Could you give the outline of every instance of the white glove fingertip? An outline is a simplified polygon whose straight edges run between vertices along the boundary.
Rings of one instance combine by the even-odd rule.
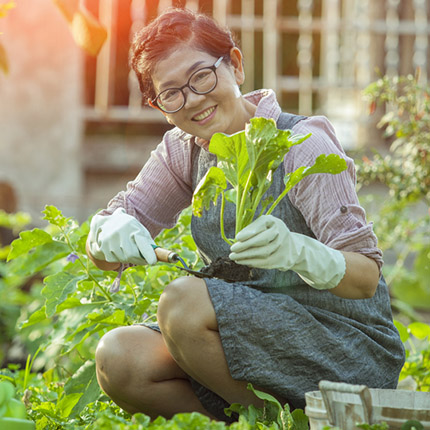
[[[134,238],[136,245],[141,256],[145,261],[148,265],[153,265],[157,263],[157,257],[154,251],[152,244],[153,243],[152,239],[147,240],[147,238],[136,235]]]

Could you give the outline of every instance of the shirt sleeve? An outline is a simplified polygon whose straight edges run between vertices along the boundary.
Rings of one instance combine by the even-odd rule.
[[[118,193],[109,203],[107,208],[99,214],[104,215],[110,215],[119,207],[124,208],[127,213],[135,217],[146,227],[153,237],[157,236],[162,229],[174,226],[182,210],[190,205],[192,197],[191,176],[191,165],[192,147],[194,143],[181,139],[182,133],[178,128],[167,131],[161,143],[155,149],[136,178],[127,184],[127,189]]]
[[[311,166],[320,154],[337,154],[346,160],[348,170],[336,175],[326,173],[309,175],[297,184],[289,193],[290,202],[302,213],[308,226],[313,232],[318,240],[335,249],[360,253],[370,258],[374,259],[380,270],[383,264],[382,252],[377,246],[377,239],[373,231],[372,223],[367,223],[365,211],[360,205],[356,191],[356,172],[353,160],[346,155],[335,134],[334,128],[326,118],[321,116],[314,116],[301,121],[293,127],[293,132],[297,134],[313,133],[307,140],[291,149],[284,160],[285,172],[291,172],[302,166]]]

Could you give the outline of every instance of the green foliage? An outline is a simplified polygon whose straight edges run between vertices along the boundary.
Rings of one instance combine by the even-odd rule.
[[[356,427],[365,430],[389,430],[389,425],[385,422],[378,423],[370,424],[365,423],[361,424],[357,424]],[[415,420],[408,420],[401,426],[401,430],[424,430],[423,425],[419,422]],[[342,430],[337,427],[333,427],[325,426],[322,430]]]
[[[8,276],[5,261],[10,251],[10,245],[3,246],[0,243],[0,346],[0,364],[5,358],[6,352],[14,337],[16,335],[15,328],[16,323],[19,317],[22,306],[28,302],[28,295],[21,287],[25,281],[20,277],[16,277]],[[12,230],[15,235],[30,223],[30,217],[26,214],[21,212],[14,214],[8,214],[0,209],[0,226]]]
[[[361,429],[368,430],[389,430],[389,426],[386,422],[383,422],[379,423],[369,424],[365,423],[361,424],[357,423],[356,426],[357,427]],[[337,427],[325,426],[324,428],[323,426],[323,430],[344,430]]]
[[[263,409],[232,404],[226,413],[239,413],[239,420],[232,424],[212,421],[206,416],[196,413],[177,414],[170,420],[160,417],[151,422],[148,416],[141,414],[130,415],[118,407],[100,390],[95,375],[94,353],[96,344],[102,335],[115,327],[154,320],[159,297],[165,285],[183,272],[173,266],[159,263],[149,267],[130,267],[122,273],[121,294],[111,294],[109,290],[117,272],[103,272],[94,266],[85,254],[85,243],[89,228],[89,220],[79,225],[74,219],[65,217],[56,207],[47,206],[43,217],[49,224],[44,228],[22,232],[10,248],[8,262],[0,262],[4,277],[0,282],[0,286],[20,285],[36,276],[44,281],[35,280],[28,292],[20,291],[24,297],[18,332],[22,339],[33,339],[25,345],[32,351],[23,370],[14,364],[0,371],[0,381],[8,381],[13,384],[16,399],[21,398],[30,419],[35,422],[37,430],[106,429],[130,430],[157,429],[308,430],[308,419],[302,410],[290,411],[288,405],[283,406],[272,396],[248,386],[264,403]],[[419,389],[429,390],[429,340],[430,326],[417,323],[402,328],[399,322],[398,327],[406,346],[411,350],[402,377],[412,375],[420,384]],[[185,212],[175,228],[163,232],[156,240],[159,245],[177,252],[193,265],[199,265],[195,244],[189,232],[191,213]],[[419,350],[410,336],[427,343],[426,349]],[[9,295],[5,295],[3,306],[8,307]],[[367,427],[374,430],[382,430],[384,427]]]
[[[405,345],[406,353],[406,362],[402,369],[400,376],[400,381],[408,377],[413,379],[416,384],[416,391],[421,391],[430,392],[430,325],[420,322],[416,322],[410,323],[407,327],[397,320],[395,324]]]
[[[428,212],[430,204],[430,86],[419,82],[419,74],[415,76],[384,77],[373,83],[364,92],[374,111],[378,104],[384,106],[386,111],[378,125],[385,130],[385,135],[391,142],[388,153],[384,156],[376,152],[371,159],[364,157],[362,161],[357,163],[358,181],[361,187],[378,181],[387,187],[391,198],[384,201],[376,213],[372,216],[381,249],[395,256],[394,264],[383,269],[395,299],[392,303],[399,309],[405,309],[405,303],[410,307],[430,309],[430,285],[428,281],[430,273],[430,217]],[[407,312],[412,315],[411,309]]]
[[[430,202],[430,86],[419,82],[418,73],[415,77],[411,75],[391,78],[386,76],[368,86],[364,93],[371,103],[381,103],[387,106],[388,110],[379,122],[378,126],[385,129],[385,136],[394,138],[388,155],[384,156],[376,154],[374,159],[363,165],[363,172],[369,180],[378,179],[389,187],[391,195],[397,200],[416,201],[424,197]]]
[[[258,398],[264,401],[263,408],[258,408],[252,405],[248,406],[248,408],[236,403],[225,409],[225,413],[229,416],[236,412],[244,420],[254,428],[259,429],[269,428],[275,430],[308,430],[308,419],[301,409],[297,409],[291,412],[288,404],[282,406],[276,398],[269,394],[255,389],[252,384],[248,384],[247,388],[253,392]]]
[[[121,282],[122,294],[112,295],[109,289],[116,276],[117,272],[104,272],[95,267],[85,253],[85,243],[89,228],[89,220],[80,225],[74,219],[65,217],[56,207],[47,206],[44,211],[44,219],[50,224],[44,229],[38,228],[20,233],[20,237],[12,243],[6,265],[6,279],[25,279],[41,272],[43,285],[34,285],[35,293],[43,298],[23,312],[19,324],[20,332],[30,331],[35,343],[42,346],[35,363],[42,364],[56,374],[64,386],[55,399],[49,398],[33,408],[33,412],[56,419],[77,417],[89,403],[96,401],[102,395],[95,377],[94,358],[95,346],[102,335],[113,328],[155,319],[158,300],[164,286],[182,273],[172,265],[159,264],[149,267],[138,266],[129,268],[123,272]],[[185,213],[175,229],[164,231],[157,239],[159,244],[178,252],[191,263],[197,264],[196,248],[188,230],[191,215]]]
[[[208,209],[211,202],[217,205],[217,200],[221,195],[221,235],[226,242],[231,244],[234,240],[225,236],[223,219],[225,199],[234,203],[236,208],[236,219],[235,234],[252,222],[261,202],[260,215],[270,214],[285,195],[301,180],[308,175],[318,173],[327,173],[336,174],[346,169],[346,161],[335,154],[325,155],[320,155],[312,166],[308,167],[304,166],[285,176],[285,189],[275,201],[271,195],[262,201],[264,195],[269,188],[272,182],[273,175],[292,146],[299,144],[308,138],[310,134],[304,136],[292,135],[292,130],[278,130],[274,120],[262,118],[252,118],[244,131],[231,135],[217,133],[212,137],[209,147],[210,152],[217,156],[217,166],[210,169],[198,185],[194,193],[192,206],[194,215],[201,216],[203,209]],[[232,187],[227,190],[227,182]]]

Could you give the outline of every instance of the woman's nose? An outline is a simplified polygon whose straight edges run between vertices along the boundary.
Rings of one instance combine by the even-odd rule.
[[[187,108],[191,108],[196,106],[202,102],[204,100],[205,96],[204,94],[198,94],[187,88],[186,90],[185,97],[185,104],[184,106],[187,110]]]

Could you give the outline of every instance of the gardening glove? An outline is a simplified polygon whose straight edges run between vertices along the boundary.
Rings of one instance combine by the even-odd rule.
[[[264,215],[254,221],[237,234],[236,241],[231,248],[230,258],[237,263],[263,269],[277,269],[282,271],[293,270],[309,285],[316,289],[330,289],[336,287],[344,276],[346,268],[345,258],[341,252],[327,246],[315,239],[298,233],[291,232],[281,219],[269,215]]]
[[[97,259],[112,262],[130,263],[138,265],[154,264],[158,261],[154,250],[155,244],[148,231],[137,219],[132,216],[127,214],[123,208],[117,208],[112,215],[107,216],[95,215],[92,219],[88,238],[89,250],[92,256]]]

